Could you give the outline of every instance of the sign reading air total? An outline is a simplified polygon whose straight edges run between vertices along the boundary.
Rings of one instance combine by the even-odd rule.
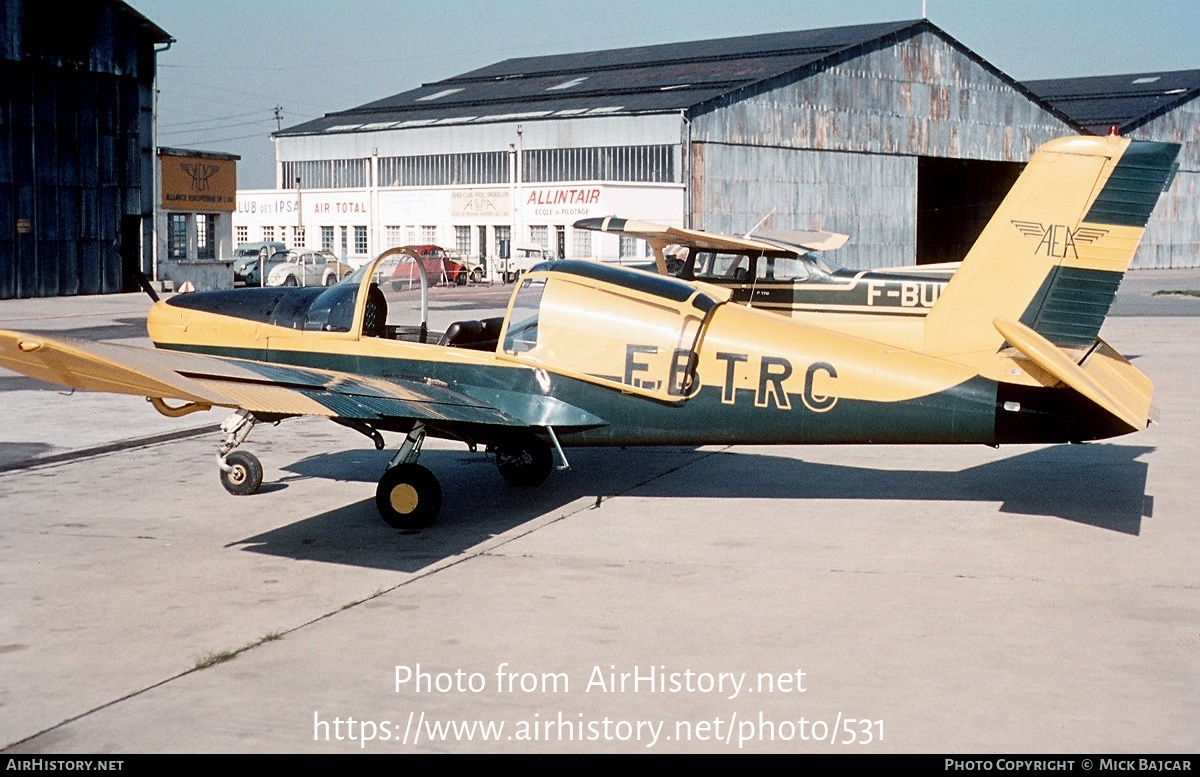
[[[167,210],[208,211],[234,211],[236,199],[236,162],[231,159],[196,156],[188,156],[160,153],[160,160],[162,188],[162,209]]]

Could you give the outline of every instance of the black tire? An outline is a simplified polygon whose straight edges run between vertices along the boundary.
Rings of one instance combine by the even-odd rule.
[[[470,277],[470,281],[476,283],[481,283],[484,277],[483,272],[481,268],[475,268],[471,273]]]
[[[294,275],[288,275],[282,285],[284,286],[293,287],[298,286],[298,281]]]
[[[549,447],[535,440],[524,443],[496,446],[494,452],[499,472],[509,484],[520,487],[532,487],[540,485],[551,473],[553,462]]]
[[[466,285],[468,281],[468,274],[465,270],[461,270],[455,277],[455,284],[461,286]]]
[[[436,477],[426,467],[411,463],[403,463],[389,469],[382,476],[377,487],[376,502],[379,513],[387,524],[398,529],[418,529],[428,527],[436,521],[442,502],[442,492]]]
[[[225,457],[225,463],[232,467],[232,471],[219,470],[221,484],[230,494],[241,496],[254,494],[260,489],[263,478],[263,469],[259,460],[252,454],[240,451],[233,451]]]
[[[332,273],[325,277],[324,286],[329,287],[335,285],[338,281],[336,275]]]

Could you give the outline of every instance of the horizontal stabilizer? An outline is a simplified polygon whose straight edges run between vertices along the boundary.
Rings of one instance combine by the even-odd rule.
[[[1077,364],[1071,356],[1026,325],[1008,319],[998,318],[994,320],[994,327],[1015,349],[1051,376],[1074,390],[1136,431],[1146,427],[1152,415],[1151,401],[1152,382],[1103,342],[1084,360],[1084,365]]]

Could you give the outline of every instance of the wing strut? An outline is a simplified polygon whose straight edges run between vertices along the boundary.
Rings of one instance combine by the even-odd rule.
[[[560,444],[556,434],[551,426],[545,426],[555,449],[562,463],[556,468],[561,471],[565,471],[570,469],[570,465]]]

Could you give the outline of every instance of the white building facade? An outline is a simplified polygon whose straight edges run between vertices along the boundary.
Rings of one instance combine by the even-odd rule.
[[[317,134],[277,137],[277,190],[239,190],[234,220],[236,242],[279,241],[293,248],[327,249],[357,265],[387,248],[404,245],[436,244],[494,268],[489,259],[508,256],[513,245],[539,245],[556,256],[643,264],[649,258],[645,244],[572,228],[577,219],[619,213],[636,213],[642,218],[682,226],[686,188],[681,179],[681,115],[560,117],[526,115],[507,120],[443,120],[423,126],[377,126],[349,124]]]

